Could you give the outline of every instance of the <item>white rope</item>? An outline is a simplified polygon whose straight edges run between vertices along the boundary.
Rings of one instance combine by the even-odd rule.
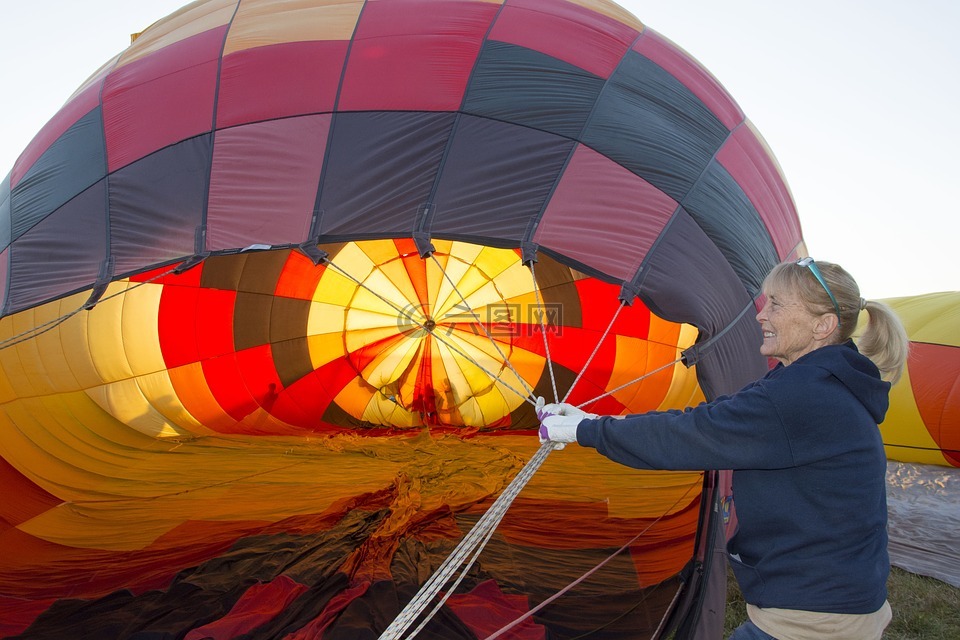
[[[584,374],[599,350],[612,328],[625,304],[621,302],[607,326],[604,332],[598,341],[593,351],[577,375],[564,397],[562,402],[565,402],[576,385]]]
[[[89,310],[93,308],[88,301],[79,307],[57,318],[38,325],[18,334],[0,341],[0,350],[3,350],[39,336],[53,329],[84,310]],[[127,293],[135,289],[172,273],[179,268],[179,264],[166,271],[127,287],[121,291],[102,298],[97,301],[98,304]]]
[[[474,564],[493,535],[506,510],[497,519],[496,524],[490,527],[479,544],[475,545],[475,550],[468,563],[464,566],[456,580],[444,593],[433,608],[421,622],[407,637],[409,639],[414,638],[423,629],[442,607],[451,595],[453,595]]]
[[[666,511],[651,522],[641,531],[622,546],[578,578],[533,608],[485,638],[484,640],[494,640],[535,614],[585,580],[627,549],[659,522],[685,498],[689,495],[693,488],[702,483],[693,483],[687,489]]]
[[[619,386],[584,402],[577,406],[581,408],[619,391],[634,384],[636,384],[651,376],[656,374],[666,369],[674,366],[682,361],[682,357],[661,366]]]
[[[533,287],[536,299],[538,310],[540,311],[539,316],[545,352],[545,356],[551,381],[555,403],[560,401],[557,385],[546,332],[545,317],[546,314],[541,302],[539,287],[536,277],[535,270],[535,262],[531,261],[529,267],[533,281]]]
[[[447,581],[456,569],[473,550],[473,557],[461,576],[461,580],[475,560],[503,517],[512,502],[558,444],[548,441],[543,444],[491,506],[428,580],[414,597],[380,636],[380,640],[397,640],[421,614]],[[426,620],[406,638],[413,638],[439,609],[444,602],[440,602],[430,613]]]

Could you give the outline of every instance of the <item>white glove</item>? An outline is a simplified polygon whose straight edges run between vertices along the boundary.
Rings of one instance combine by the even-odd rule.
[[[584,417],[580,415],[573,416],[557,415],[548,415],[541,422],[539,433],[540,442],[543,443],[549,441],[560,444],[554,448],[561,449],[568,443],[577,442],[577,427]]]
[[[537,411],[538,418],[542,420],[549,415],[578,416],[582,419],[589,418],[596,419],[599,415],[586,412],[568,403],[555,403],[540,405],[539,401],[542,397],[538,400]]]

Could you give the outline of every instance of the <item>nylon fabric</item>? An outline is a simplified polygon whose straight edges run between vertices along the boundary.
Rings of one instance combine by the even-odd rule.
[[[159,264],[168,263],[177,257],[193,253],[196,243],[196,231],[203,223],[203,204],[208,185],[207,179],[212,150],[211,136],[200,136],[167,148],[111,174],[109,182],[109,203],[113,214],[110,219],[111,253],[115,260],[117,273],[131,273],[148,261]]]
[[[476,240],[484,236],[489,242],[516,246],[523,237],[530,219],[543,209],[558,172],[563,166],[573,147],[572,141],[533,129],[504,126],[501,122],[465,116],[461,120],[447,155],[434,199],[438,212],[434,219],[432,231],[439,235],[453,235]],[[491,218],[499,221],[495,230],[489,227]],[[502,176],[511,176],[512,181],[504,181]]]
[[[269,121],[234,128],[219,132],[213,155],[206,224],[208,246],[213,250],[258,244],[279,245],[299,243],[308,234],[322,163],[322,151],[326,146],[331,118],[327,115]],[[267,211],[272,213],[268,216],[258,215]],[[284,149],[285,153],[277,153],[277,149]],[[237,218],[245,222],[237,225]]]
[[[592,262],[603,271],[623,280],[631,279],[677,208],[676,202],[639,177],[585,146],[576,148],[540,219],[534,239],[537,243],[551,247],[576,260]],[[584,248],[577,238],[590,237],[605,249],[601,255],[593,255],[592,247]],[[629,221],[631,234],[622,234],[622,221]],[[595,212],[593,216],[583,215],[587,210]]]
[[[587,9],[574,3],[566,3],[549,12],[544,12],[539,2],[527,0],[519,0],[505,5],[491,31],[489,39],[507,42],[529,49],[542,52],[555,59],[577,65],[592,74],[604,78],[610,75],[629,46],[635,39],[641,26],[634,21],[612,19],[597,10],[599,2]]]
[[[681,202],[707,166],[729,132],[703,104],[684,86],[664,70],[639,54],[631,51],[626,54],[617,70],[610,79],[583,134],[583,141],[621,164],[646,180],[675,200]]]
[[[735,129],[717,155],[717,159],[747,196],[773,240],[777,255],[788,256],[802,249],[795,244],[801,235],[795,207],[790,196],[788,187],[779,166],[770,154],[762,137],[748,120],[741,126]]]
[[[514,25],[525,24],[530,7],[517,5],[493,15],[496,4],[473,6],[462,20],[442,12],[436,15],[437,26],[407,20],[401,10],[373,4],[360,20],[359,3],[319,5],[261,2],[241,7],[234,17],[235,2],[207,2],[160,22],[135,42],[116,67],[98,76],[104,84],[104,118],[110,171],[142,155],[145,149],[208,130],[210,119],[156,118],[148,104],[163,105],[150,97],[163,88],[158,83],[177,83],[180,104],[205,105],[219,83],[221,102],[214,117],[221,126],[237,125],[259,119],[332,109],[332,94],[306,96],[305,101],[284,103],[285,86],[332,86],[338,77],[336,48],[351,32],[349,26],[357,21],[374,40],[388,42],[382,35],[394,27],[411,37],[428,32],[448,19],[450,28],[461,35],[469,32],[476,48],[472,54],[464,50],[464,63],[480,54],[480,63],[470,72],[471,80],[456,91],[464,92],[464,109],[571,137],[586,124],[586,141],[599,143],[598,149],[644,177],[676,199],[682,199],[693,179],[701,173],[739,112],[730,105],[729,97],[701,67],[688,61],[681,52],[648,29],[637,41],[636,49],[626,53],[606,84],[597,83],[605,74],[568,46],[562,53],[550,48],[550,40],[530,33],[524,47]],[[308,158],[305,145],[300,157],[276,156],[270,166],[302,166],[305,179],[321,171],[319,219],[339,218],[340,205],[331,206],[342,191],[335,185],[356,183],[364,168],[380,164],[367,161],[370,155],[339,151],[330,157]],[[593,37],[607,29],[601,58],[610,59],[640,31],[639,23],[614,8],[595,3],[557,13],[570,25],[583,24]],[[231,135],[223,136],[223,153],[217,152],[218,163],[211,181],[210,201],[202,205],[216,214],[236,199],[246,183],[225,178],[238,166],[229,159],[234,153],[252,153],[241,149],[230,152]],[[397,195],[367,203],[350,201],[349,211],[369,212],[372,206],[397,208],[384,219],[386,226],[377,233],[408,233],[414,213],[425,203],[425,197],[415,197],[416,188],[406,196]],[[230,244],[248,243],[253,231],[240,228],[237,234],[221,223],[206,239],[213,250],[230,250]],[[211,77],[207,62],[192,64],[182,79],[176,67],[189,57],[208,60],[219,48],[228,25],[224,63],[218,79]],[[295,213],[304,206],[297,204],[290,211],[285,233],[270,239],[272,244],[303,241],[307,221],[295,222],[297,215],[312,216],[314,212]],[[313,37],[334,38],[315,44],[332,47],[318,66],[292,63],[316,50],[310,42],[296,42],[296,38],[307,37],[310,28],[317,29]],[[504,237],[483,223],[468,235],[475,239],[489,239],[498,243],[519,241],[521,221],[517,221],[518,230]],[[643,122],[650,122],[640,128],[649,137],[629,146],[641,153],[637,156],[621,146],[627,139],[612,128],[628,130]],[[120,255],[127,240],[126,236],[111,242],[111,253],[122,266],[117,273],[128,273],[139,267],[137,262]],[[355,236],[364,232],[320,223],[308,231]],[[165,232],[195,237],[198,226],[181,219]],[[599,241],[593,241],[586,256],[573,260],[588,267],[596,256],[607,256]],[[380,153],[376,158],[397,157],[391,167],[407,167],[412,155],[404,155],[399,146],[394,152]],[[329,19],[323,26],[308,27],[294,17],[303,17],[303,11]],[[111,214],[111,219],[146,218],[146,213],[124,208]],[[658,168],[642,154],[652,152],[679,164]],[[796,246],[796,228],[790,238],[777,238],[780,254]],[[139,123],[147,120],[165,122],[137,141],[132,137],[147,130]],[[472,177],[451,178],[449,171],[443,171],[443,184],[468,184]],[[274,78],[262,75],[267,58],[280,65]],[[479,36],[489,23],[495,25],[481,53]],[[660,127],[668,125],[674,130],[669,140],[655,137]],[[337,132],[343,128],[344,113],[334,128],[334,149],[340,144]],[[277,82],[275,91],[253,82],[259,72],[261,81]],[[382,82],[370,82],[385,94],[398,93]],[[301,69],[311,76],[283,76],[287,69]],[[664,182],[669,174],[688,176],[670,186]],[[87,89],[76,99],[87,105],[94,95]],[[384,173],[359,184],[384,184]],[[680,154],[658,154],[666,146],[685,150]],[[250,106],[254,111],[237,111],[241,104],[258,104],[263,100],[263,107]],[[516,83],[502,72],[510,68],[517,69]],[[598,263],[597,272],[609,274],[612,265]],[[196,109],[181,109],[180,113],[200,113],[209,108],[200,106]],[[443,143],[445,149],[459,148],[454,139]],[[341,102],[339,109],[368,108]],[[251,179],[258,175],[257,165],[248,165]],[[764,168],[766,183],[774,179],[774,173]],[[444,232],[459,237],[468,237],[458,229]],[[408,94],[426,96],[433,92],[423,89]],[[595,114],[588,124],[583,119],[592,108]],[[32,146],[23,158],[37,157]],[[544,204],[527,215],[539,216]],[[555,72],[565,65],[569,72],[559,75]],[[712,121],[711,111],[720,115],[721,121]],[[487,192],[478,190],[473,196],[481,199]],[[575,98],[575,102],[556,102],[565,97]],[[580,75],[587,84],[576,89]],[[424,181],[437,176],[428,172],[423,175]],[[37,144],[51,143],[48,138],[38,139]],[[509,42],[496,41],[497,32]],[[549,31],[548,22],[536,26]],[[235,46],[230,44],[232,35],[238,37]],[[608,61],[600,65],[613,72]],[[450,100],[451,109],[462,102]],[[293,146],[277,144],[275,150]],[[354,63],[363,56],[358,49]],[[401,174],[404,183],[412,176]],[[72,103],[63,113],[72,113]],[[110,201],[114,202],[112,179]],[[180,255],[193,254],[183,248]],[[755,157],[770,155],[765,150]],[[389,73],[390,78],[405,74]],[[741,215],[754,215],[743,209]],[[404,107],[400,102],[390,108]]]
[[[337,501],[325,501],[322,496],[335,494],[337,488],[322,470],[335,455],[341,470],[344,451],[309,451],[310,458],[291,465],[288,452],[293,441],[277,441],[273,446],[257,445],[257,455],[250,456],[252,442],[208,441],[180,444],[176,450],[183,459],[179,469],[170,469],[167,492],[141,504],[148,509],[129,511],[135,504],[127,500],[117,500],[99,505],[74,498],[76,516],[88,523],[114,521],[108,528],[94,527],[85,545],[94,545],[87,552],[76,551],[72,560],[64,563],[59,572],[48,574],[49,582],[35,584],[33,591],[57,592],[56,582],[73,583],[87,598],[109,593],[112,586],[147,567],[159,578],[171,575],[195,560],[197,553],[214,553],[237,536],[246,537],[247,542],[234,546],[234,560],[228,556],[208,562],[199,574],[193,572],[190,582],[204,590],[222,588],[224,573],[244,557],[262,563],[273,556],[263,554],[265,544],[282,544],[275,551],[303,557],[300,571],[277,558],[276,563],[252,565],[245,575],[262,580],[277,574],[264,572],[285,567],[291,578],[316,584],[308,567],[324,566],[318,559],[318,552],[333,558],[343,553],[351,537],[338,527],[376,525],[376,529],[416,525],[415,519],[402,526],[404,515],[383,520],[384,514],[348,525],[349,519],[325,533],[321,539],[333,548],[319,547],[308,555],[299,544],[288,548],[283,539],[294,541],[286,536],[263,536],[271,529],[268,522],[280,516],[292,524],[299,517],[301,536],[355,512],[340,512]],[[537,577],[543,588],[572,578],[596,561],[597,557],[588,555],[574,563],[582,548],[608,544],[613,545],[639,526],[630,518],[659,517],[665,507],[681,508],[675,516],[668,514],[633,554],[635,565],[621,563],[619,571],[629,573],[642,569],[643,582],[655,583],[664,575],[676,571],[689,551],[686,545],[692,542],[691,534],[677,536],[677,531],[687,531],[696,514],[695,504],[675,505],[678,496],[699,485],[699,474],[675,474],[673,480],[649,474],[633,473],[628,479],[611,463],[601,477],[612,486],[619,486],[616,499],[610,501],[608,516],[597,513],[599,526],[593,528],[586,538],[569,539],[561,554],[566,561],[549,564],[556,568],[557,576]],[[494,543],[489,559],[484,560],[487,570],[512,572],[524,565],[516,565],[517,553],[530,554],[531,561],[546,548],[556,545],[555,530],[567,530],[571,525],[565,518],[579,521],[580,511],[590,504],[568,490],[577,484],[569,482],[569,475],[581,473],[576,467],[590,464],[590,458],[581,454],[573,471],[561,463],[548,466],[536,476],[522,504],[508,514],[501,542]],[[456,465],[444,471],[462,478],[464,474],[486,485],[487,489],[478,495],[472,493],[482,486],[473,482],[463,486],[476,487],[456,498],[476,504],[477,512],[483,509],[476,498],[491,494],[499,475],[497,465],[516,465],[518,458],[503,451],[502,446],[526,445],[527,439],[514,440],[514,445],[499,437],[495,447],[464,446],[455,439],[421,440],[420,447],[451,448]],[[351,490],[366,490],[371,508],[380,498],[374,498],[392,484],[390,479],[407,464],[420,464],[411,449],[398,445],[386,448],[377,443],[378,459],[373,460],[359,450],[351,456],[358,467],[342,481],[351,483]],[[437,506],[450,502],[449,483],[440,483],[427,492],[428,485],[402,483],[396,487],[402,492],[391,499],[393,513],[413,514],[404,504],[408,499],[419,503],[428,500]],[[74,566],[100,556],[104,565],[95,582],[87,584],[87,577],[76,573]],[[46,519],[33,522],[31,529],[37,534],[40,526],[50,527],[48,533],[77,531],[76,523]],[[249,479],[229,490],[207,484],[223,474],[243,473]],[[85,605],[76,615],[94,620],[110,607],[102,600],[100,605]],[[115,489],[128,493],[143,485],[132,478],[114,480]],[[122,509],[137,527],[118,526],[108,511]],[[162,522],[173,524],[186,517],[185,521],[150,543],[149,538]],[[356,571],[378,575],[386,569],[383,558],[371,566],[357,565]],[[28,570],[30,557],[16,553],[6,559],[21,570]],[[231,525],[223,517],[238,510],[261,521],[236,521]],[[221,576],[208,586],[197,580],[216,566]],[[602,592],[604,581],[598,578],[599,583],[584,585],[585,595]],[[277,494],[277,488],[294,482],[298,490]],[[64,448],[60,453],[66,463],[78,454]],[[0,534],[14,550],[21,549],[8,533]],[[203,520],[189,526],[189,513],[203,514]],[[223,448],[220,452],[234,451],[232,455],[211,456],[211,447]],[[179,598],[168,590],[167,603],[172,608]],[[545,521],[542,500],[549,500],[549,519]],[[427,529],[425,541],[435,539],[442,530],[434,529],[431,535]],[[117,535],[135,533],[135,538],[125,543]],[[56,614],[63,623],[68,625],[72,615]],[[150,456],[159,461],[166,454],[158,449]],[[672,554],[665,554],[665,544],[678,545]],[[186,493],[174,486],[188,487],[198,482],[202,483]],[[183,612],[184,621],[192,614],[197,619],[196,609]],[[661,496],[663,503],[639,498],[641,494],[648,498]],[[437,563],[445,554],[439,551],[431,555]],[[140,464],[141,473],[149,473],[150,464]],[[224,465],[212,469],[207,465],[218,460]],[[538,538],[529,538],[530,531],[542,531]],[[368,538],[368,544],[376,545],[377,536]],[[52,472],[66,467],[50,464]],[[311,512],[318,515],[312,521],[307,517]],[[203,470],[195,463],[204,459]],[[326,515],[322,512],[323,504],[328,504]],[[312,537],[301,538],[306,545]],[[141,614],[146,621],[149,609]],[[482,464],[474,457],[483,456]],[[217,530],[218,519],[223,530]],[[60,537],[58,544],[68,542]],[[297,456],[308,453],[302,449]]]
[[[459,108],[472,69],[491,21],[499,9],[497,3],[479,2],[449,2],[437,3],[426,0],[397,0],[390,2],[365,2],[352,43],[351,52],[346,62],[337,109],[343,111],[394,110],[453,111]],[[435,51],[444,51],[446,55],[436,56]]]
[[[468,113],[531,126],[563,137],[576,138],[581,132],[604,85],[602,78],[537,51],[528,50],[512,44],[490,41],[484,46],[467,92],[463,108]],[[557,75],[563,77],[563,83],[556,82]]]
[[[238,4],[236,12],[231,21],[229,34],[224,46],[223,57],[226,58],[235,52],[284,44],[321,41],[348,41],[352,36],[364,2],[326,2],[318,3],[311,0],[246,0]]]
[[[732,131],[744,122],[744,114],[729,94],[713,75],[695,60],[686,55],[680,48],[661,35],[650,29],[645,29],[641,37],[637,40],[632,49],[669,73],[703,102],[706,107],[720,120],[726,128]]]
[[[77,194],[103,179],[105,168],[105,153],[104,142],[100,128],[100,109],[96,108],[81,118],[58,138],[30,168],[10,195],[11,204],[18,212],[17,219],[13,221],[10,242],[18,238]]]
[[[221,29],[231,22],[239,4],[239,0],[209,0],[211,1],[190,4],[156,22],[143,32],[137,34],[130,46],[119,57],[117,68],[122,67],[150,57],[179,42],[185,41],[213,30]],[[250,4],[248,0],[243,4]]]
[[[76,91],[68,100],[61,110],[51,118],[38,133],[16,161],[10,174],[12,187],[16,187],[25,174],[30,170],[35,162],[70,128],[86,115],[100,106],[99,85],[111,65],[111,61],[89,79],[87,84]]]
[[[162,56],[150,56],[118,67],[105,78],[103,86],[103,125],[107,151],[108,171],[113,172],[156,151],[173,144],[209,132],[217,82],[218,58],[226,27],[221,27],[169,45]]]
[[[11,226],[12,222],[11,215],[11,192],[10,188],[11,176],[8,174],[0,183],[0,245],[7,248],[12,240],[12,231]],[[4,287],[7,279],[3,278]]]
[[[729,264],[717,269],[718,263],[711,253],[720,251],[707,238],[689,215],[681,209],[645,263],[644,290],[649,291],[651,300],[663,299],[655,293],[669,286],[668,282],[679,273],[691,285],[689,289],[672,295],[668,306],[650,308],[658,315],[667,319],[694,315],[700,318],[700,341],[717,334],[732,322],[736,326],[711,346],[707,361],[698,365],[700,385],[707,398],[735,391],[738,387],[727,386],[734,382],[744,385],[764,374],[767,368],[764,362],[738,360],[735,354],[753,352],[760,340],[760,331],[752,312],[742,312],[753,303]],[[713,383],[722,378],[723,382]]]
[[[752,299],[760,296],[762,283],[771,262],[777,262],[777,254],[761,220],[742,190],[722,166],[714,164],[705,171],[683,202],[684,208],[713,240],[746,288]],[[718,225],[717,210],[723,210],[724,224]]]
[[[409,235],[412,228],[412,214],[425,199],[433,184],[453,122],[451,114],[401,113],[375,113],[339,114],[333,121],[328,160],[320,193],[319,204],[321,215],[318,232],[330,235],[362,235],[371,225],[400,236]]]
[[[10,246],[10,263],[8,304],[13,307],[25,308],[56,296],[55,292],[83,290],[98,278],[102,261],[107,254],[107,227],[103,212],[106,199],[106,184],[100,180],[33,226],[30,231]]]

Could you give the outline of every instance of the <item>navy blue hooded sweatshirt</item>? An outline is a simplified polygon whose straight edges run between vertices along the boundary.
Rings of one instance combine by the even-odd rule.
[[[682,411],[655,412],[618,419],[607,417],[579,422],[577,441],[618,462],[634,468],[685,470],[732,469],[738,529],[727,545],[732,565],[746,602],[764,608],[771,607],[833,613],[866,614],[878,610],[886,599],[886,583],[889,570],[885,484],[886,460],[878,427],[888,408],[889,383],[882,381],[875,365],[850,342],[818,348],[786,366],[779,365],[737,393]]]

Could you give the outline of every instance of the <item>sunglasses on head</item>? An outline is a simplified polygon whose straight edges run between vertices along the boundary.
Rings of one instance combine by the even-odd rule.
[[[840,315],[840,308],[838,303],[813,258],[809,257],[800,258],[796,263],[797,265],[808,268],[826,292],[834,307],[838,318],[838,327],[841,322]]]

